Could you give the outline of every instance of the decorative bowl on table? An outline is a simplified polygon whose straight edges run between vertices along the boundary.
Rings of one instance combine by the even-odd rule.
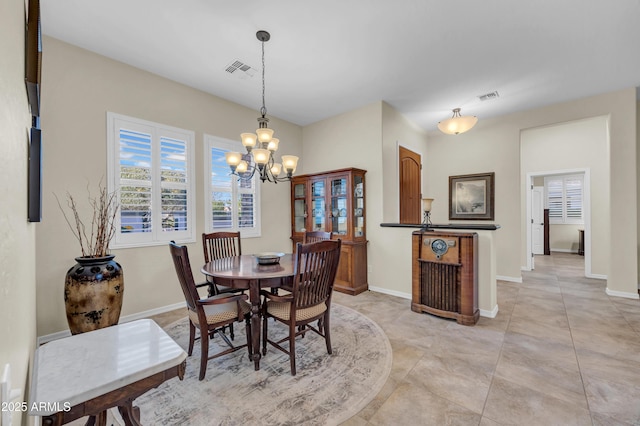
[[[278,252],[266,252],[260,253],[255,255],[256,258],[259,265],[268,265],[277,264],[280,262],[280,258],[285,255],[284,253]]]

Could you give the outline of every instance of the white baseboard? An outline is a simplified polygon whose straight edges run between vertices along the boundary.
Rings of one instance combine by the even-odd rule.
[[[180,302],[174,304],[145,311],[120,317],[119,323],[125,323],[145,318],[177,309],[185,307],[185,302]],[[71,332],[68,330],[61,331],[37,337],[37,345],[39,346],[45,343],[59,339],[71,336]]]
[[[599,274],[586,274],[586,277],[589,278],[605,280],[607,280],[607,275]]]
[[[551,248],[550,251],[553,252],[571,253],[573,253],[577,254],[579,252],[576,250],[569,249]]]
[[[506,276],[496,275],[496,279],[499,280],[517,283],[522,283],[522,277],[512,277]]]
[[[640,299],[640,295],[638,293],[634,293],[622,292],[611,290],[608,288],[606,288],[606,294],[610,296],[617,297],[619,297],[631,299]]]
[[[491,318],[495,318],[496,317],[499,310],[497,303],[494,308],[490,311],[485,310],[481,309],[479,310],[480,312],[480,316],[485,317]]]
[[[398,297],[411,300],[412,298],[411,294],[386,289],[377,287],[369,287],[369,290],[380,293]],[[498,305],[496,305],[491,311],[480,309],[480,316],[491,318],[495,318],[498,312]]]
[[[145,318],[174,310],[181,308],[186,308],[186,304],[184,301],[173,304],[137,313],[124,316],[120,318],[120,323],[124,323],[133,321]]]
[[[400,292],[383,288],[371,286],[370,285],[369,290],[372,291],[398,297],[411,300],[412,299],[412,295],[408,293]]]

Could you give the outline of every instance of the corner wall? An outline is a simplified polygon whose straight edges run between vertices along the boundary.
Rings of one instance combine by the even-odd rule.
[[[380,223],[398,221],[398,205],[397,146],[398,142],[425,155],[426,133],[420,129],[384,102],[376,102],[355,110],[303,127],[303,157],[308,159],[303,173],[311,173],[347,167],[358,167],[366,170],[366,198],[368,253],[368,282],[370,288],[404,297],[411,297],[411,230],[400,228],[381,228]]]
[[[25,2],[21,0],[7,0],[2,3],[0,18],[0,77],[0,91],[2,98],[0,105],[0,128],[2,132],[2,144],[3,162],[0,168],[0,199],[2,203],[0,216],[0,376],[4,370],[5,364],[10,364],[12,388],[22,390],[17,402],[25,401],[29,374],[29,362],[34,352],[36,339],[36,312],[35,301],[36,279],[35,232],[39,225],[27,222],[28,153],[31,118],[25,89]],[[23,421],[33,425],[33,419],[28,419],[26,415],[18,411],[13,413],[12,423],[18,425]]]

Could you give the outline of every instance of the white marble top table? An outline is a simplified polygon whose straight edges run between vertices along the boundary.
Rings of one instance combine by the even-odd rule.
[[[98,415],[93,411],[101,404],[110,403],[120,408],[129,403],[129,409],[134,398],[172,377],[179,376],[182,380],[187,353],[153,321],[146,319],[113,326],[49,342],[35,350],[34,370],[29,401],[30,415],[45,416],[57,414],[64,417],[64,422],[56,421],[55,424],[61,424],[86,415]],[[123,392],[128,394],[126,399],[122,399]]]

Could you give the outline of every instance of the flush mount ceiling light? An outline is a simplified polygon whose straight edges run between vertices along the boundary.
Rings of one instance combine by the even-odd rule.
[[[225,153],[227,163],[231,169],[231,173],[238,176],[242,181],[252,179],[257,171],[262,182],[268,181],[275,183],[282,181],[290,180],[297,167],[298,157],[291,155],[282,155],[282,163],[275,162],[274,155],[278,148],[279,139],[273,137],[274,131],[267,127],[269,120],[266,116],[265,97],[265,74],[264,43],[270,40],[270,33],[261,30],[256,33],[257,39],[262,43],[262,106],[260,110],[261,117],[257,119],[259,126],[255,133],[241,133],[241,140],[246,149],[246,155],[238,152],[229,152]],[[278,177],[284,168],[285,176]]]
[[[438,129],[444,133],[447,134],[455,135],[466,132],[475,126],[478,120],[478,118],[474,116],[461,116],[460,112],[460,108],[453,109],[453,117],[442,121],[438,123]]]

